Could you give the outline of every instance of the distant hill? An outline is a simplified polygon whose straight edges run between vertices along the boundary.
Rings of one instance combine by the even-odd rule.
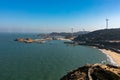
[[[116,28],[118,29],[108,29],[98,30],[88,33],[89,34],[79,35],[76,39],[75,37],[75,41],[95,41],[108,40],[120,40],[120,28]]]
[[[54,32],[46,34],[41,34],[43,33],[36,35],[39,36],[47,37],[52,36],[62,36],[66,37],[70,36],[68,37],[72,36],[77,37],[75,36],[86,34],[90,32],[88,31],[80,31],[76,32],[72,32],[74,33],[66,32]]]
[[[73,36],[76,36],[89,33],[89,31],[81,31],[72,33],[63,32],[59,33],[57,32],[53,32],[48,35],[52,36],[71,36],[73,33]]]

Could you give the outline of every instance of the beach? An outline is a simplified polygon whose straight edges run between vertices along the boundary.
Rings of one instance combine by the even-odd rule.
[[[110,60],[113,65],[120,66],[120,54],[112,51],[110,50],[103,49],[99,49],[100,51],[107,55],[107,56]]]

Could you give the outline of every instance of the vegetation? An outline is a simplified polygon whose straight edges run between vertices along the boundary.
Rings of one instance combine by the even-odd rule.
[[[108,40],[120,40],[120,28],[116,29],[106,29],[94,31],[87,34],[81,35],[80,35],[76,38],[75,39],[75,40],[80,41],[85,41],[83,40],[90,41],[101,41],[105,40],[103,41]]]
[[[116,28],[118,29],[106,29],[94,31],[87,34],[80,35],[73,40],[75,41],[82,45],[96,46],[96,47],[109,49],[120,53],[120,28]]]

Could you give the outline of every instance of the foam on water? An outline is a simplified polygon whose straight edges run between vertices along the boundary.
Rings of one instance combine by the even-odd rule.
[[[107,62],[108,61],[113,65],[118,66],[116,62],[108,55],[106,53],[107,58]]]
[[[98,49],[107,56],[107,61],[105,61],[105,60],[100,63],[110,62],[110,64],[117,66],[118,66],[116,62],[111,58],[112,57],[107,54],[104,53],[106,52],[102,51],[104,50]]]

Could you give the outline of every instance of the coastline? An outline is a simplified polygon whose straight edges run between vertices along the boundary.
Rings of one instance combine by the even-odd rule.
[[[110,50],[102,49],[98,49],[103,53],[107,55],[107,56],[110,60],[111,64],[116,66],[120,66],[120,54],[116,52],[114,52]]]

